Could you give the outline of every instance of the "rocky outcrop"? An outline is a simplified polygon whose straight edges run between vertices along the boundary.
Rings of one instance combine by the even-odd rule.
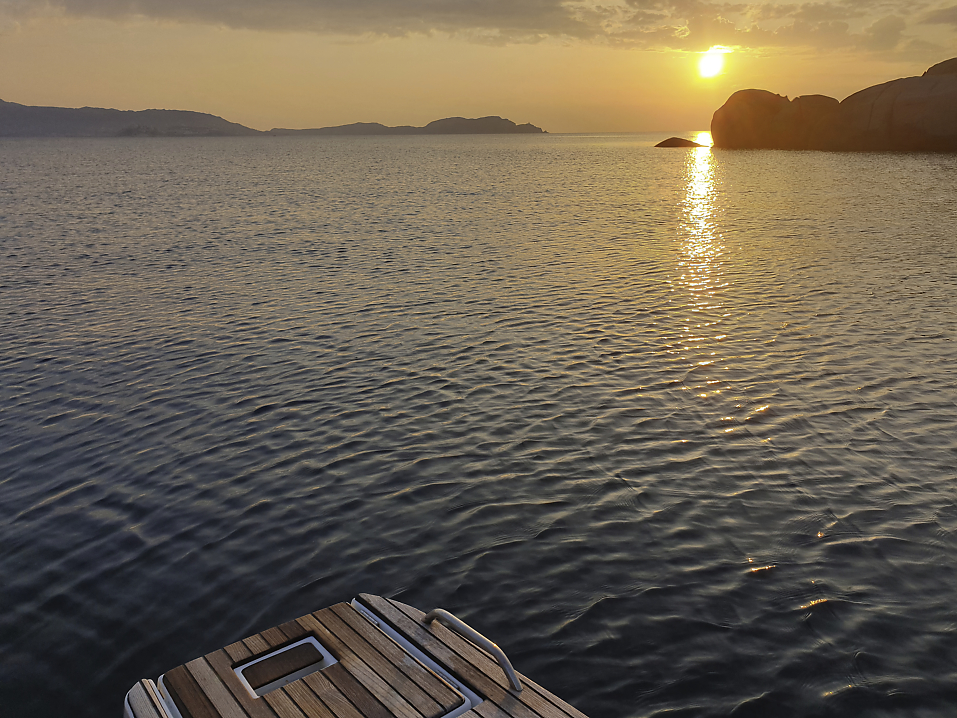
[[[837,120],[812,148],[816,149],[874,151],[957,151],[957,74],[945,75],[941,74],[899,79],[855,93],[842,102]]]
[[[729,99],[714,115],[711,128],[713,141],[716,147],[735,149],[806,149],[833,119],[840,105],[836,99],[820,95],[799,96],[793,100],[767,91],[750,89],[736,92]]]
[[[793,100],[762,90],[744,90],[736,92],[714,114],[711,130],[715,147],[733,149],[783,149],[849,151],[957,151],[957,58],[936,65],[919,77],[902,78],[868,88],[850,96],[840,103],[835,99],[819,95],[802,96]]]
[[[656,144],[655,147],[662,148],[699,148],[705,146],[696,142],[683,138],[675,137],[671,137]]]
[[[957,58],[953,58],[937,64],[928,69],[922,76],[952,75],[957,75]]]
[[[712,138],[716,147],[732,149],[767,149],[778,146],[773,128],[779,117],[790,103],[787,98],[764,90],[748,89],[735,92],[713,115],[711,126]]]

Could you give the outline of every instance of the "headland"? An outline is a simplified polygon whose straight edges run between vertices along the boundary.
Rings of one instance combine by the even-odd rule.
[[[957,152],[957,57],[930,67],[922,76],[897,79],[861,90],[841,101],[822,95],[807,95],[789,99],[766,90],[748,89],[735,92],[714,114],[710,128],[715,148],[853,151],[932,151]]]

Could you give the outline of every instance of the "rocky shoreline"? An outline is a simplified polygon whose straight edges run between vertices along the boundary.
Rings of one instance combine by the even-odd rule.
[[[861,90],[841,101],[821,95],[805,95],[792,100],[765,90],[749,89],[736,92],[714,114],[710,127],[715,148],[850,151],[936,151],[957,152],[957,57],[933,66],[921,76],[898,79]]]

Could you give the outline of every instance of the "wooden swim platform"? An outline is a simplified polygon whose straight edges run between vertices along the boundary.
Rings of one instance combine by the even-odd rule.
[[[586,718],[584,714],[513,669],[498,647],[448,613],[438,610],[428,614],[399,602],[364,593],[351,603],[340,603],[256,634],[166,672],[157,682],[142,680],[128,693],[124,711],[129,718],[443,718]]]

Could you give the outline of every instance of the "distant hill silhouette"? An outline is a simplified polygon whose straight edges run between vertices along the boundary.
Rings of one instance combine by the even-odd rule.
[[[105,137],[128,136],[249,136],[263,133],[210,114],[176,110],[160,110],[126,111],[85,107],[80,109],[28,106],[0,100],[0,137]]]
[[[542,129],[530,124],[517,125],[512,121],[495,116],[472,119],[457,117],[436,120],[423,127],[402,126],[390,127],[377,123],[357,123],[335,127],[297,130],[291,129],[275,129],[268,133],[255,130],[211,114],[178,110],[157,110],[127,111],[87,107],[75,109],[69,108],[30,106],[0,100],[0,137],[133,137],[137,136],[192,137],[273,135],[410,135],[543,133]]]
[[[278,128],[273,129],[270,133],[278,135],[432,135],[455,134],[530,134],[545,133],[542,129],[529,123],[518,125],[510,120],[495,116],[488,116],[474,119],[455,117],[436,120],[423,127],[405,126],[390,127],[377,123],[356,123],[338,126],[298,130]]]

